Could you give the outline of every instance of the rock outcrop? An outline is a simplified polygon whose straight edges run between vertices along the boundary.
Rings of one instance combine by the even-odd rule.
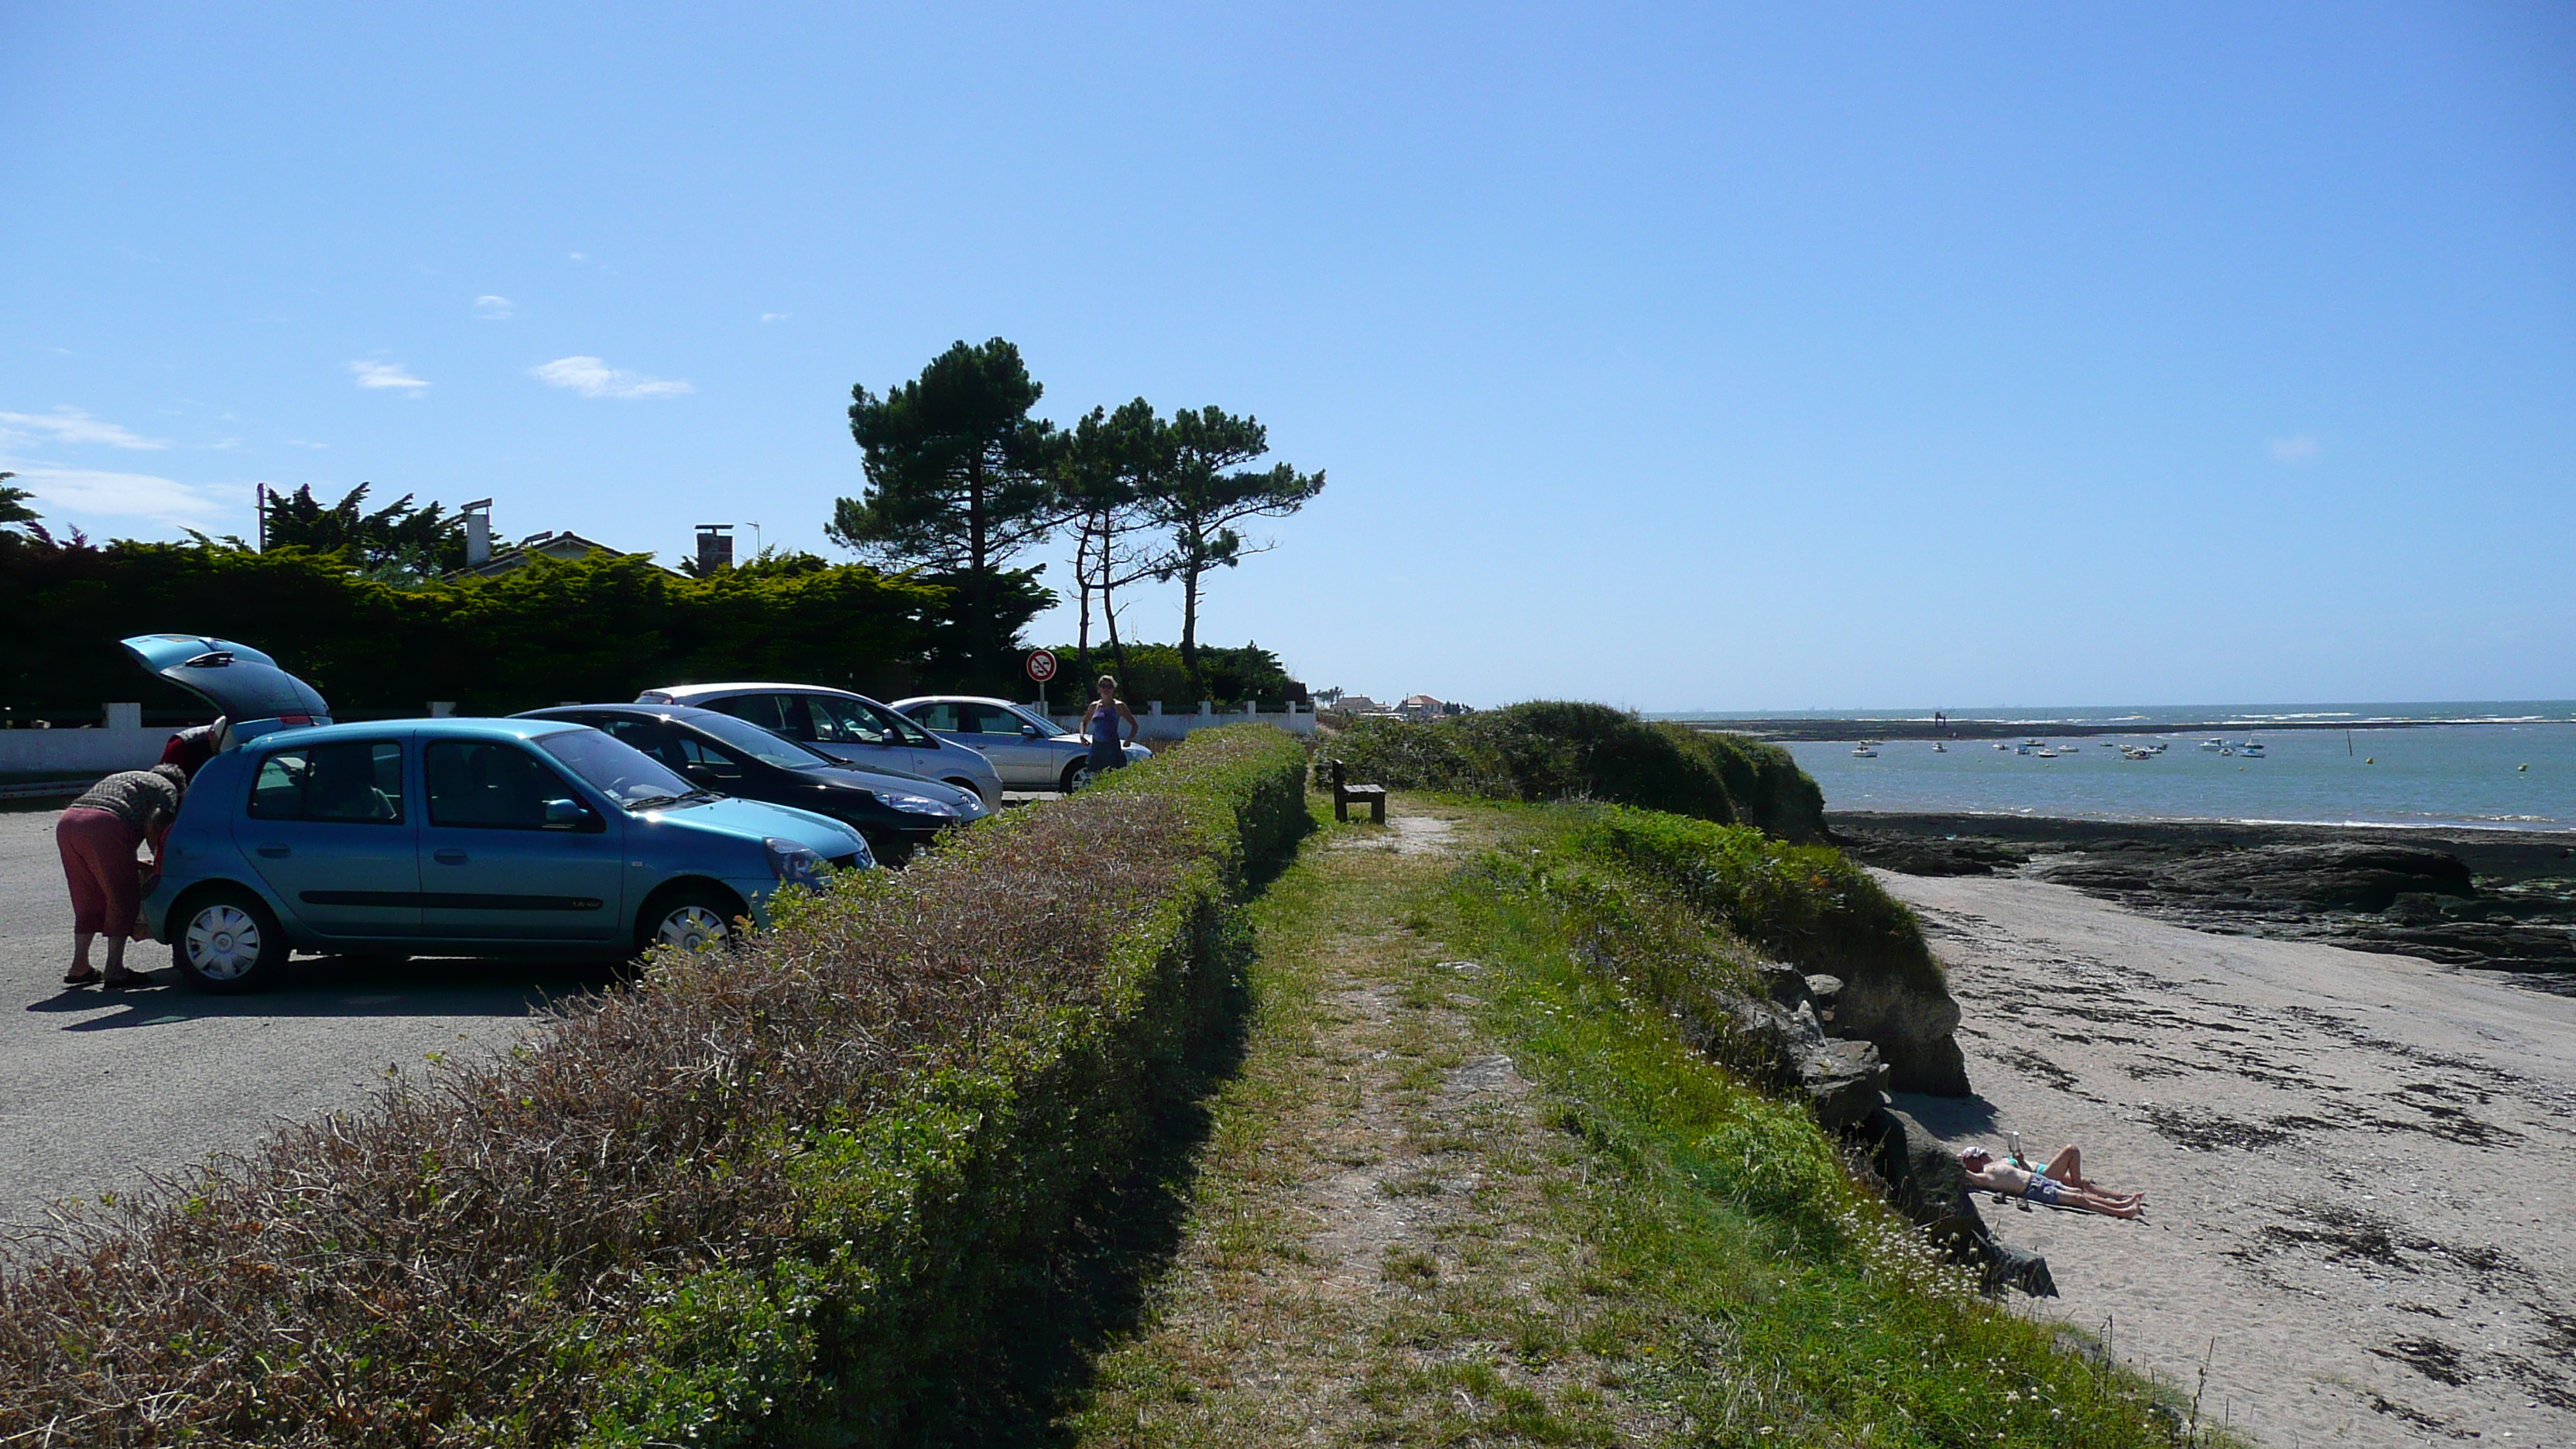
[[[1955,1260],[1979,1266],[1989,1293],[2008,1285],[2031,1296],[2058,1296],[2044,1257],[1999,1241],[1982,1219],[1963,1167],[1954,1153],[1911,1117],[1889,1106],[1872,1113],[1857,1134],[1871,1149],[1873,1167],[1887,1187],[1890,1201]]]
[[[2160,917],[2199,927],[2417,956],[2448,965],[2525,972],[2576,973],[2576,849],[2565,836],[2501,831],[2411,831],[2397,841],[2384,829],[2205,822],[2119,822],[1941,815],[1841,815],[1834,818],[1835,843],[1863,864],[1918,875],[1952,875],[2023,870]]]

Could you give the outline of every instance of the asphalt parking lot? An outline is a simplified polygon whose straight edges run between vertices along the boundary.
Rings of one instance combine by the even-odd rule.
[[[0,1010],[0,1228],[36,1224],[61,1199],[134,1192],[152,1175],[178,1172],[210,1156],[248,1149],[279,1124],[364,1105],[390,1070],[419,1070],[429,1052],[485,1051],[510,1045],[544,1002],[612,984],[617,966],[422,958],[391,969],[337,958],[298,958],[279,987],[246,997],[207,996],[181,984],[166,947],[148,943],[129,948],[128,963],[153,975],[153,987],[111,994],[59,984],[70,957],[71,906],[51,831],[62,801],[0,808],[0,1001],[15,1009]]]

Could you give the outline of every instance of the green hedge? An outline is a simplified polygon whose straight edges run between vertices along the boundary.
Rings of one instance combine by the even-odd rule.
[[[1825,840],[1822,793],[1782,748],[1742,736],[1705,734],[1676,724],[1651,724],[1609,706],[1565,701],[1533,701],[1466,716],[1427,722],[1362,718],[1344,729],[1325,751],[1347,763],[1355,780],[1524,801],[1597,800],[1759,828],[1784,840]]]
[[[1096,1204],[1132,1171],[1141,1144],[1186,1087],[1191,1052],[1222,1022],[1247,938],[1236,903],[1247,877],[1291,850],[1305,824],[1302,747],[1278,731],[1250,726],[1207,732],[1085,794],[982,824],[902,872],[855,873],[779,910],[776,926],[733,954],[656,954],[642,983],[571,1012],[520,1053],[393,1088],[374,1108],[285,1133],[244,1163],[82,1224],[49,1255],[0,1275],[0,1435],[86,1443],[746,1445],[915,1442],[1012,1390],[990,1376]]]
[[[399,586],[358,576],[339,555],[122,542],[101,548],[41,545],[0,532],[0,613],[15,634],[47,645],[0,656],[0,702],[19,712],[94,712],[102,700],[141,700],[154,709],[201,709],[194,697],[140,673],[115,641],[136,634],[173,631],[218,635],[258,647],[316,686],[343,716],[418,714],[430,700],[456,700],[466,713],[505,713],[567,701],[626,700],[657,684],[777,678],[889,692],[935,681],[961,682],[952,592],[935,584],[855,565],[748,568],[691,580],[636,557],[541,562],[497,579]],[[1015,630],[1047,602],[1033,584],[1007,598]]]

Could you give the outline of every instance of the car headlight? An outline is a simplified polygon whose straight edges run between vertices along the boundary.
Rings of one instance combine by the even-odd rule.
[[[817,852],[796,842],[771,836],[763,841],[772,873],[784,885],[814,885],[822,881],[827,863]]]
[[[945,821],[957,819],[959,811],[953,806],[932,797],[903,791],[879,790],[874,792],[881,802],[900,812],[931,817]]]

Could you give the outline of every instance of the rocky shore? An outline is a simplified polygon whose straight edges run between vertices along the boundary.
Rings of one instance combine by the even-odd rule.
[[[2519,973],[2524,984],[2576,995],[2576,839],[2561,835],[2469,830],[2443,831],[2197,822],[2111,822],[1994,815],[1839,812],[1827,816],[1836,843],[1862,863],[1919,877],[2016,876],[2064,885],[2162,919],[2212,932],[2310,941],[2419,958],[2454,967]]]

